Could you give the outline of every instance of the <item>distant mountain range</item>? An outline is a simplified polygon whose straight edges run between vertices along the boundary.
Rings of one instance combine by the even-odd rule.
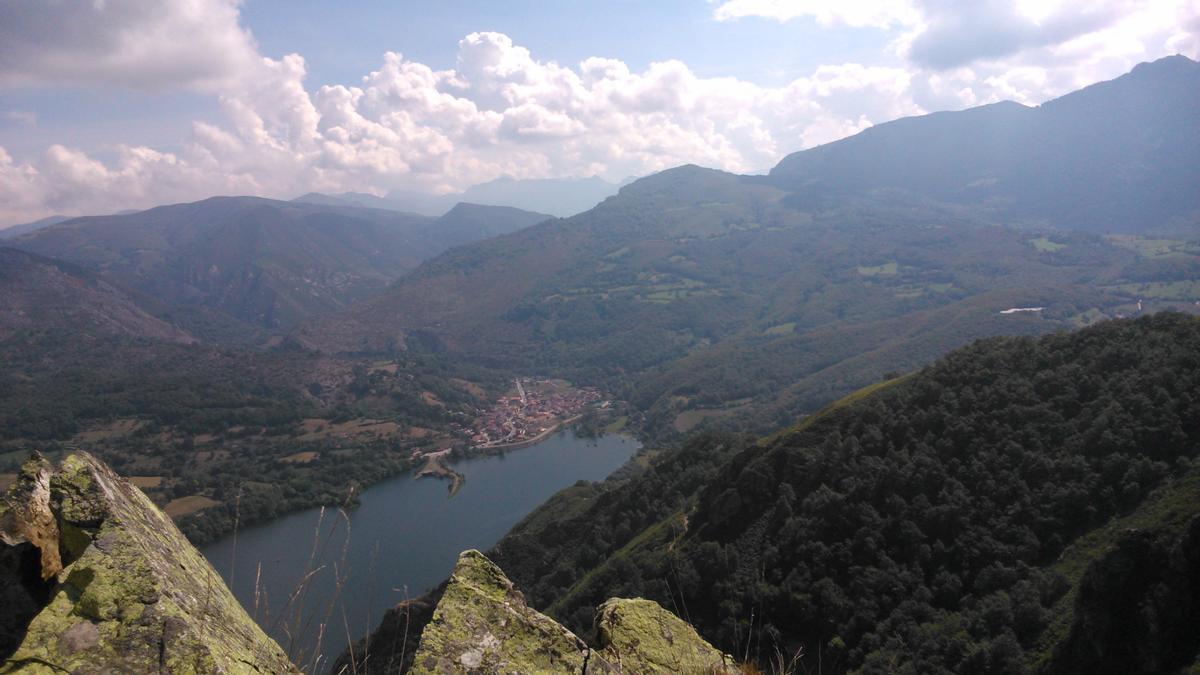
[[[70,219],[8,240],[11,246],[92,269],[119,285],[138,290],[164,302],[215,309],[251,325],[269,328],[286,326],[316,313],[333,311],[383,288],[388,282],[432,256],[452,246],[511,231],[547,219],[547,215],[503,207],[460,205],[439,218],[375,209],[275,201],[251,197],[217,197],[195,203],[164,206],[133,214]]]
[[[616,194],[621,184],[611,183],[597,177],[577,179],[519,180],[504,178],[473,186],[462,192],[442,195],[434,195],[412,191],[393,190],[385,198],[365,193],[350,192],[333,195],[310,193],[302,196],[293,201],[327,205],[356,206],[393,210],[435,216],[443,214],[460,202],[511,207],[565,217],[586,211],[605,199]]]
[[[31,222],[10,226],[6,228],[0,229],[0,240],[13,238],[25,234],[71,219],[66,216],[54,215]]]
[[[550,368],[584,379],[616,378],[638,406],[683,430],[702,420],[753,411],[767,427],[878,378],[883,371],[910,369],[980,335],[1053,330],[1135,310],[1144,296],[1151,307],[1189,307],[1197,291],[1192,285],[1172,285],[1198,270],[1194,211],[1200,207],[1200,180],[1200,152],[1173,152],[1196,141],[1200,113],[1197,63],[1178,57],[1138,67],[1130,74],[1032,109],[1008,103],[899,121],[783,160],[769,176],[742,176],[696,167],[680,167],[636,181],[590,211],[447,252],[421,265],[383,292],[336,314],[304,323],[294,334],[298,341],[329,352],[387,350],[397,336],[412,335],[448,351],[520,369]],[[1101,238],[1092,232],[1147,232],[1163,227],[1186,232],[1157,253],[1132,238]],[[1011,307],[1042,307],[1043,311],[1000,315]]]
[[[1142,64],[1115,80],[1099,83],[1032,108],[1008,101],[957,112],[938,113],[880,124],[851,137],[786,157],[771,171],[767,182],[790,192],[796,205],[835,194],[861,194],[884,189],[903,189],[932,199],[984,209],[999,221],[1102,232],[1131,232],[1200,222],[1200,64],[1180,55]]]

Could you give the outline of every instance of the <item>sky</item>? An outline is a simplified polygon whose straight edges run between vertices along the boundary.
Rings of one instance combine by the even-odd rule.
[[[598,176],[615,181],[689,163],[743,173],[763,173],[789,153],[826,143],[896,118],[1010,99],[1032,106],[1089,84],[1122,75],[1138,63],[1177,53],[1200,59],[1200,3],[1193,0],[659,0],[456,2],[261,0],[0,0],[0,227],[49,216],[99,214],[236,193],[288,199],[307,192],[455,191],[500,177],[543,178]]]

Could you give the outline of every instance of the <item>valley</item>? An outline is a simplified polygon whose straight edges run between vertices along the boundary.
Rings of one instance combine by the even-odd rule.
[[[1200,367],[1200,63],[1171,56],[1035,106],[1005,102],[899,119],[784,156],[766,173],[745,174],[679,163],[620,185],[597,179],[505,180],[431,194],[310,193],[293,200],[222,196],[125,213],[34,221],[0,245],[0,489],[61,495],[27,514],[16,496],[0,507],[6,570],[26,575],[60,551],[28,523],[64,522],[64,546],[103,556],[109,540],[71,539],[77,530],[172,521],[249,611],[248,643],[260,627],[298,668],[317,674],[336,661],[358,674],[421,669],[410,650],[430,624],[463,549],[483,549],[506,588],[585,647],[595,637],[596,609],[612,597],[652,599],[748,670],[796,654],[779,672],[1184,672],[1200,663],[1196,626]],[[91,520],[62,476],[81,469],[102,482],[121,511]],[[371,660],[367,646],[399,642],[401,657]],[[19,584],[34,598],[57,582],[55,573]]]
[[[639,447],[634,440],[616,435],[587,440],[568,431],[551,436],[518,452],[486,455],[453,463],[465,483],[450,500],[443,485],[402,475],[379,483],[362,491],[358,508],[344,512],[312,509],[295,513],[263,525],[247,528],[205,546],[202,551],[249,610],[257,609],[255,619],[284,644],[304,645],[304,660],[314,659],[316,622],[304,625],[303,620],[335,610],[339,624],[344,616],[354,637],[369,632],[386,609],[437,585],[461,550],[490,547],[531,510],[558,490],[577,482],[600,481],[629,460]],[[319,647],[326,663],[347,647],[345,630],[326,637]],[[298,547],[306,550],[315,545],[322,554],[315,559],[287,555]],[[300,606],[288,603],[288,597],[300,586],[304,591]]]

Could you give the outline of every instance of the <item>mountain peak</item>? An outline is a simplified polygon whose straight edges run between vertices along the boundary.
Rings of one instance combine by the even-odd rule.
[[[1163,73],[1170,72],[1188,72],[1189,69],[1195,69],[1200,68],[1200,62],[1195,61],[1184,55],[1180,54],[1175,54],[1152,61],[1139,63],[1130,72],[1131,75],[1135,74],[1153,72]]]

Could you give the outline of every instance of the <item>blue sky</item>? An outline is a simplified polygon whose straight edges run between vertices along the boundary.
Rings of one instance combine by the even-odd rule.
[[[496,178],[601,177],[616,180],[689,162],[744,173],[766,171],[788,153],[825,143],[891,119],[1009,99],[1033,105],[1088,84],[1118,76],[1140,62],[1176,53],[1200,58],[1200,9],[1193,0],[838,0],[698,0],[530,2],[318,2],[311,0],[6,0],[0,4],[0,226],[58,214],[101,213],[231,193],[287,198],[309,191],[451,191]]]
[[[679,0],[592,2],[457,2],[423,3],[372,1],[334,5],[327,2],[268,0],[249,0],[243,7],[244,23],[252,30],[265,54],[277,57],[295,51],[309,59],[312,85],[349,82],[378,66],[380,54],[392,50],[438,69],[454,67],[457,41],[471,32],[492,31],[504,33],[542,58],[572,65],[594,55],[619,58],[638,71],[655,61],[680,59],[701,77],[734,76],[762,84],[780,84],[827,62],[880,60],[879,46],[886,31],[838,26],[824,29],[813,22],[783,23],[768,19],[727,22],[714,21],[712,5],[703,1]]]

